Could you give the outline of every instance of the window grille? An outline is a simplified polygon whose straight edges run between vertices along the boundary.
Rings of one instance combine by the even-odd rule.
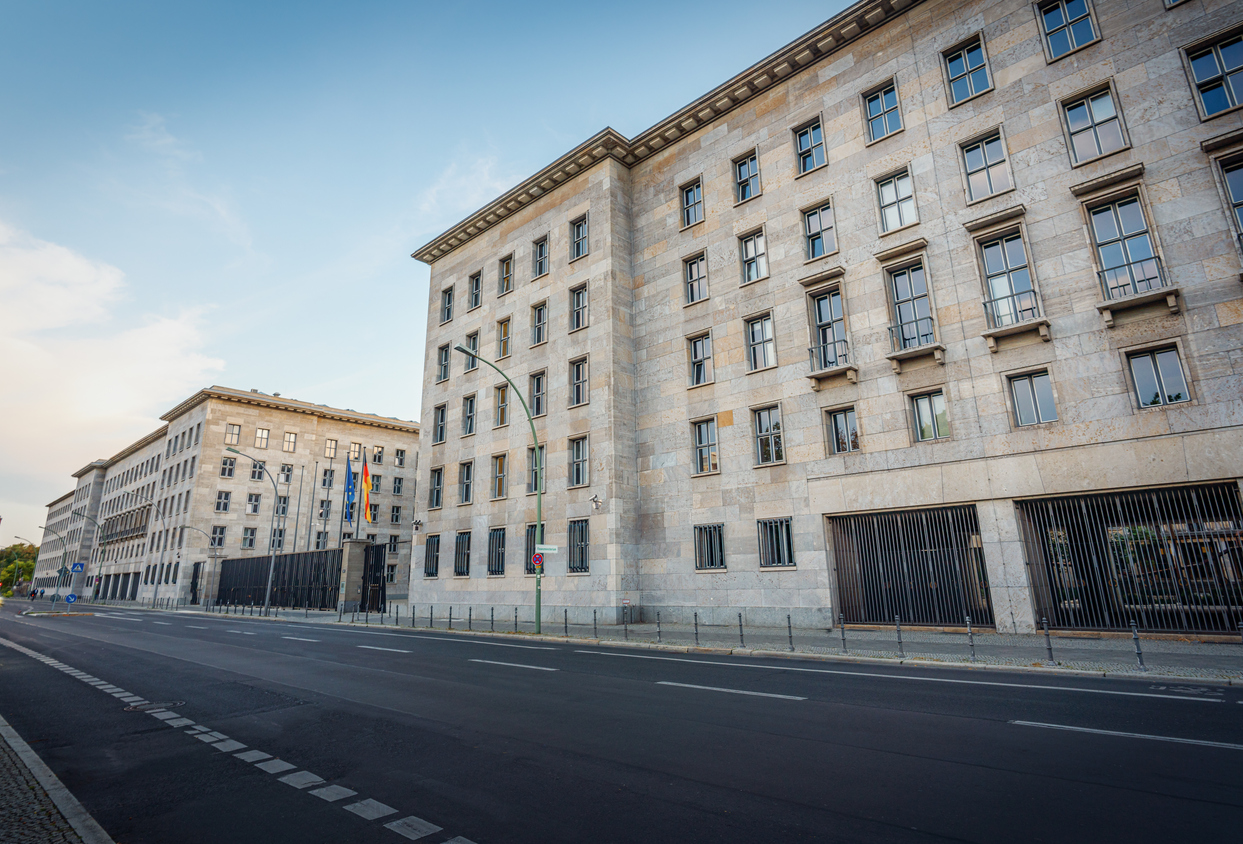
[[[786,567],[795,565],[794,551],[792,542],[791,517],[757,520],[757,527],[759,545],[760,567]]]
[[[725,569],[725,562],[723,544],[723,524],[694,525],[695,563],[696,569]]]
[[[454,576],[469,576],[470,559],[471,534],[468,530],[464,532],[459,532],[456,537],[454,561]]]
[[[488,574],[493,576],[505,574],[505,541],[506,531],[504,527],[489,529],[488,550]]]
[[[424,565],[424,576],[429,578],[434,577],[438,577],[438,570],[440,543],[440,535],[427,535],[425,542]]]
[[[574,573],[583,573],[589,570],[590,545],[589,540],[589,519],[580,519],[568,521],[568,571]]]

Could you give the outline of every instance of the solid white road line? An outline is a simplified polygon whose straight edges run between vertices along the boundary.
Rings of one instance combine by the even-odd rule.
[[[470,659],[469,661],[477,663],[481,663],[511,667],[515,667],[552,672],[560,670],[558,669],[549,667],[503,662],[479,659]]]
[[[96,617],[117,620],[121,620],[135,622],[141,622],[142,619],[124,617],[124,616],[100,614],[97,614]]]
[[[486,645],[512,648],[549,651],[556,649],[552,647],[520,645],[487,641],[470,638],[465,638],[443,637],[424,635],[407,635],[408,638],[428,639],[432,640]],[[384,634],[387,635],[404,635],[402,634]]]
[[[807,700],[806,697],[734,689],[679,683],[667,681],[657,681],[657,685],[673,686],[676,687],[721,692],[744,695],[765,697],[789,700]]]
[[[1010,721],[1009,724],[1032,727],[1079,732],[1118,737],[1132,738],[1221,748],[1235,750],[1243,750],[1243,744],[1236,744],[1184,738],[1133,733],[1045,723],[1021,721]]]
[[[894,680],[1042,690],[1075,692],[1122,696],[1169,699],[1194,702],[1223,703],[1221,699],[1196,698],[1185,696],[1035,684],[1007,683],[994,681],[972,680],[868,672],[738,663],[632,654],[575,650],[576,653],[604,656],[632,658],[726,667],[877,678]]]
[[[318,642],[321,640],[314,639],[291,636],[284,636],[281,638],[292,640],[308,642]]]
[[[400,649],[371,646],[361,645],[357,645],[358,648],[401,653],[412,653],[412,651]],[[288,639],[292,637],[284,637]]]

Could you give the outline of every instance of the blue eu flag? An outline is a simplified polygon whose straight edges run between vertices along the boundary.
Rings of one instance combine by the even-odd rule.
[[[347,455],[347,470],[345,482],[345,490],[346,512],[347,519],[352,527],[352,521],[353,505],[355,498],[355,492],[351,462]]]

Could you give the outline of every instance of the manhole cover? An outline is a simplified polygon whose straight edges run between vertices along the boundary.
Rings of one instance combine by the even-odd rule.
[[[150,702],[126,707],[124,711],[138,711],[143,712],[152,710],[167,709],[171,709],[185,705],[185,701],[167,701],[165,702]]]

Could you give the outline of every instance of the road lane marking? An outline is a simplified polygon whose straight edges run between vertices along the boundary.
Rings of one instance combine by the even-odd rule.
[[[209,629],[208,627],[204,626],[190,625],[186,625],[186,627],[194,629],[199,629],[204,630]]]
[[[522,645],[485,641],[467,638],[440,637],[436,636],[420,635],[407,635],[408,638],[413,638],[460,643],[468,643],[513,648],[547,651],[556,650],[552,647]],[[385,635],[404,635],[402,634],[382,634]],[[364,632],[362,631],[352,631],[355,632]]]
[[[513,667],[525,668],[529,669],[553,672],[559,669],[549,667],[503,662],[479,659],[470,659],[471,662]]]
[[[159,621],[153,621],[154,624],[157,624],[167,626],[172,626],[171,623],[167,622]]]
[[[1081,732],[1109,736],[1141,739],[1221,748],[1235,750],[1243,750],[1243,744],[1238,744],[1164,736],[1097,729],[1074,726],[1022,721],[1011,721],[1007,723],[1015,725],[1067,731]]]
[[[135,622],[141,622],[143,619],[131,618],[121,616],[101,614],[95,617],[116,620],[121,620]]]
[[[281,638],[292,640],[308,642],[318,642],[321,640],[314,639],[291,636],[284,636]]]
[[[358,648],[400,653],[404,653],[408,654],[413,652],[412,651],[400,649],[380,647],[375,646],[357,645]]]
[[[594,655],[666,661],[691,664],[792,672],[839,675],[854,677],[865,677],[909,681],[1060,691],[1151,698],[1169,699],[1194,702],[1222,703],[1222,699],[1215,699],[1172,695],[1035,684],[1007,683],[991,681],[915,676],[787,666],[756,665],[647,655],[575,650],[575,653]]]
[[[732,689],[720,687],[687,684],[668,681],[657,681],[656,685],[661,685],[701,690],[706,690],[752,696],[756,696],[789,700],[808,700],[805,697],[745,690]]]

